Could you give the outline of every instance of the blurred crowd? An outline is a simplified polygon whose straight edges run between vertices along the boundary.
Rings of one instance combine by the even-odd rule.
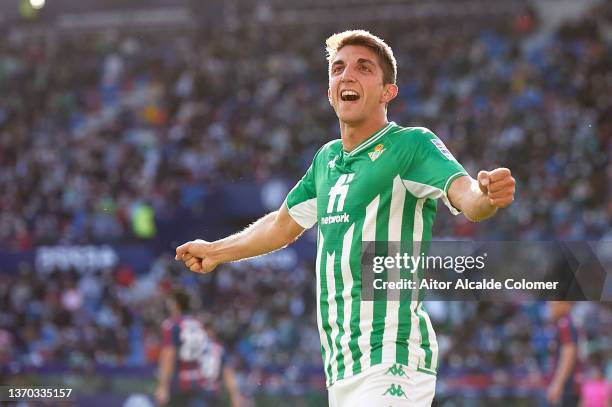
[[[554,336],[554,325],[547,302],[528,301],[502,304],[476,303],[429,303],[427,309],[437,330],[441,351],[441,371],[449,378],[470,374],[485,375],[490,381],[490,385],[522,385],[531,388],[546,381],[552,373],[552,355],[550,343]],[[586,381],[599,375],[612,380],[612,355],[610,335],[612,331],[612,309],[604,305],[578,301],[570,314],[578,330],[580,380]]]
[[[294,388],[298,390],[324,388],[319,337],[313,316],[315,307],[313,270],[299,263],[291,272],[277,266],[251,262],[222,266],[220,272],[204,276],[184,272],[184,268],[168,256],[161,256],[154,263],[149,273],[139,277],[126,267],[111,268],[91,273],[81,273],[75,270],[53,271],[46,276],[24,267],[16,275],[0,274],[0,376],[17,374],[32,368],[53,367],[94,373],[96,366],[132,367],[150,366],[150,375],[155,371],[161,344],[161,322],[169,315],[164,302],[172,287],[185,287],[191,297],[197,317],[210,324],[231,353],[230,362],[238,371],[243,391],[248,394],[264,389],[272,393]]]
[[[0,45],[0,243],[20,248],[49,243],[117,242],[133,239],[150,239],[156,235],[155,218],[198,207],[204,197],[223,185],[283,178],[292,184],[301,176],[319,145],[338,137],[337,120],[326,98],[327,76],[323,44],[327,29],[247,25],[231,30],[203,30],[197,33],[152,33],[139,35],[103,33],[37,37],[8,36]],[[392,24],[369,27],[392,45],[399,63],[399,96],[390,106],[389,117],[401,124],[427,126],[440,136],[473,177],[480,168],[510,167],[518,181],[517,201],[503,216],[479,227],[445,217],[437,224],[437,235],[516,239],[598,239],[611,233],[612,206],[607,185],[611,185],[610,137],[612,133],[610,8],[604,3],[584,18],[547,35],[537,35],[537,17],[532,11],[492,26],[484,24],[429,24],[417,21],[410,25]]]
[[[290,273],[283,267],[252,261],[221,266],[215,273],[203,276],[187,272],[169,256],[160,256],[147,275],[137,276],[125,267],[112,268],[93,273],[55,271],[45,276],[24,267],[18,275],[0,275],[0,375],[13,375],[38,368],[57,368],[93,374],[98,366],[131,367],[149,367],[149,375],[154,374],[161,344],[161,322],[169,314],[163,302],[172,288],[179,286],[187,290],[192,299],[196,315],[212,327],[231,355],[230,362],[235,369],[243,394],[295,394],[324,389],[319,337],[316,329],[314,269],[299,263]],[[459,385],[483,391],[495,386],[507,386],[510,395],[541,388],[550,374],[551,356],[549,345],[554,336],[545,302],[494,304],[470,302],[431,302],[426,305],[436,330],[440,349],[440,378],[442,389],[451,388],[459,379]],[[575,305],[572,315],[579,332],[579,356],[582,382],[606,379],[612,381],[612,308],[600,304],[583,302]],[[472,377],[469,383],[461,383],[467,377]]]

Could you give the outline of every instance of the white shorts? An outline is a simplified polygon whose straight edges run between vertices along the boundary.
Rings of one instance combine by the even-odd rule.
[[[373,366],[354,376],[338,381],[328,388],[329,407],[430,407],[433,400],[435,391],[436,376],[432,374],[411,370],[406,366],[398,364],[391,364],[386,363]]]

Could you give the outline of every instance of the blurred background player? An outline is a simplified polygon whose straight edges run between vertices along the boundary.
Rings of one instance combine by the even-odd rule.
[[[233,369],[227,365],[225,348],[209,336],[200,320],[191,315],[190,300],[188,294],[183,291],[175,290],[167,300],[167,307],[171,316],[162,323],[163,339],[163,345],[159,360],[159,382],[155,395],[157,401],[160,405],[177,406],[215,406],[220,403],[221,381],[223,381],[228,391],[232,407],[239,407],[241,398]]]
[[[578,405],[579,397],[579,388],[576,378],[576,374],[578,367],[577,349],[578,339],[578,335],[570,314],[573,303],[569,301],[550,301],[549,306],[550,315],[554,328],[553,337],[550,343],[551,359],[550,371],[552,375],[547,390],[547,400],[550,406],[572,407]]]

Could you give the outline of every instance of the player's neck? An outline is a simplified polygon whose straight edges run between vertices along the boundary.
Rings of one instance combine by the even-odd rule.
[[[341,138],[343,146],[343,151],[350,152],[373,135],[379,130],[387,125],[388,123],[386,116],[385,116],[356,125],[347,123],[340,121],[340,126]]]

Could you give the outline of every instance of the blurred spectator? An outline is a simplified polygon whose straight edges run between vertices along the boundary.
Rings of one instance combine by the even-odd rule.
[[[582,395],[582,407],[590,407],[609,406],[612,399],[612,387],[609,380],[604,377],[601,366],[595,365],[590,370],[584,380],[581,391]]]
[[[202,217],[202,201],[219,187],[237,181],[265,181],[280,177],[297,180],[318,147],[338,135],[333,114],[325,96],[327,84],[326,63],[321,46],[327,29],[254,25],[230,31],[212,30],[201,33],[118,35],[96,33],[76,36],[6,37],[0,51],[0,243],[22,248],[49,243],[115,242],[133,239],[152,239],[156,234],[156,218],[180,207]],[[529,34],[537,31],[538,18],[530,8],[506,20],[492,22],[482,18],[463,24],[389,24],[373,26],[397,51],[400,95],[390,106],[390,118],[406,125],[424,125],[434,130],[473,175],[478,168],[510,167],[518,180],[517,202],[505,214],[475,229],[442,215],[435,235],[509,239],[597,239],[610,232],[612,212],[609,196],[612,122],[610,67],[612,58],[604,3],[583,19],[567,24],[551,36],[530,38]]]
[[[202,310],[233,357],[241,389],[247,394],[265,392],[273,394],[291,388],[297,393],[324,388],[319,340],[314,313],[314,271],[300,263],[290,272],[277,267],[250,262],[223,265],[215,273],[203,276],[188,273],[166,256],[161,256],[147,275],[136,276],[123,266],[96,273],[55,272],[44,278],[27,269],[19,275],[0,275],[0,342],[8,345],[0,347],[0,371],[45,366],[91,367],[96,366],[141,366],[157,364],[161,344],[159,324],[165,317],[164,302],[168,295],[167,287],[186,287],[195,309]],[[436,330],[441,353],[440,378],[450,384],[459,377],[485,375],[480,389],[484,390],[493,384],[515,388],[539,389],[550,363],[549,344],[553,337],[546,324],[547,314],[545,303],[488,304],[445,302],[426,303]],[[590,370],[582,386],[582,398],[604,397],[612,372],[611,345],[612,311],[597,303],[577,303],[572,312],[579,335],[579,357],[587,366],[603,366],[598,370]],[[121,282],[125,274],[131,283]]]

